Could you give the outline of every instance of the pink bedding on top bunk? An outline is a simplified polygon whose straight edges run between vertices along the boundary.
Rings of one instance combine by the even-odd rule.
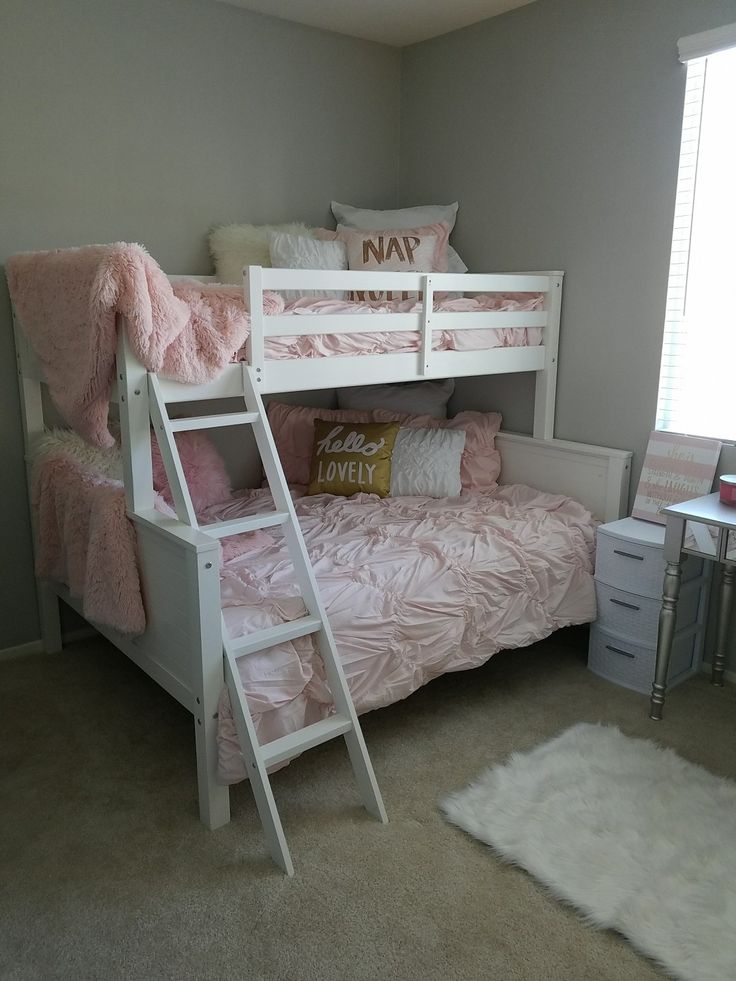
[[[518,485],[499,488],[491,494],[470,493],[444,500],[416,497],[379,499],[369,494],[346,499],[324,495],[296,498],[296,508],[356,708],[361,713],[397,701],[443,673],[477,666],[501,649],[525,646],[546,636],[558,627],[590,621],[596,616],[592,566],[595,521],[577,502]],[[239,660],[240,674],[261,742],[267,742],[330,714],[330,694],[311,638],[302,638]],[[221,591],[225,620],[232,636],[239,636],[305,614],[289,562],[278,533],[261,533],[243,552],[223,561]],[[218,736],[220,777],[229,784],[245,777],[227,693],[222,692]],[[224,520],[263,509],[268,492],[250,491],[203,513],[206,520]]]
[[[172,284],[142,246],[121,243],[14,255],[5,262],[9,290],[27,336],[38,357],[52,398],[69,424],[91,444],[110,448],[114,442],[107,425],[117,340],[116,314],[125,315],[132,350],[148,369],[182,382],[199,384],[213,379],[231,360],[243,360],[250,324],[241,287],[204,288],[193,280]],[[418,350],[419,334],[409,331],[389,334],[378,332],[369,334],[271,338],[266,345],[267,358],[305,358]],[[541,328],[505,328],[496,330],[434,332],[433,347],[438,350],[475,350],[500,346],[541,344]],[[279,294],[264,293],[265,314],[313,315],[318,313],[397,312],[418,309],[416,301],[395,301],[385,304],[303,299],[287,305]],[[541,307],[542,297],[532,294],[495,294],[489,297],[438,300],[436,311],[533,310]]]
[[[419,349],[420,337],[417,331],[382,332],[377,324],[377,331],[368,333],[270,337],[265,342],[265,356],[272,359],[313,358],[413,352]],[[417,313],[421,311],[421,302],[415,299],[375,302],[335,299],[312,299],[305,297],[289,303],[278,293],[266,292],[264,296],[265,314],[304,317],[319,315]],[[486,350],[498,347],[537,346],[543,344],[543,329],[536,327],[508,327],[476,330],[438,330],[433,332],[433,350],[440,351]],[[498,311],[525,312],[543,309],[543,294],[529,293],[495,293],[466,297],[448,298],[436,297],[433,306],[435,312],[480,313]],[[177,295],[195,303],[204,302],[209,291],[194,283],[175,284]],[[242,293],[237,289],[222,286],[222,291],[233,304],[243,303]],[[236,353],[234,360],[246,361],[245,343]]]

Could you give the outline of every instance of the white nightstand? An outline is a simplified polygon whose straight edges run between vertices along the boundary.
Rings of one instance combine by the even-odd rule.
[[[658,625],[665,567],[664,553],[664,526],[632,518],[626,518],[599,526],[597,533],[595,584],[598,609],[597,621],[591,626],[588,666],[595,673],[613,682],[646,694],[650,693],[655,669]],[[709,577],[702,560],[691,556],[683,564],[676,633],[673,640],[667,684],[671,687],[699,671],[704,641]]]

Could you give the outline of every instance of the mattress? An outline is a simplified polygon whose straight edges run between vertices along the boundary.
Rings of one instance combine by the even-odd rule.
[[[295,493],[296,508],[354,703],[359,714],[400,700],[442,673],[477,667],[501,649],[520,648],[541,639],[560,627],[595,619],[595,598],[592,578],[595,522],[587,510],[572,500],[517,485],[499,488],[491,494],[468,494],[452,499],[311,496]],[[239,670],[260,742],[265,743],[329,715],[333,705],[313,639],[307,636],[239,660]],[[305,611],[279,531],[254,533],[223,543],[222,598],[225,622],[233,638],[302,616]],[[220,778],[229,784],[245,777],[227,691],[222,691],[218,737]],[[204,521],[225,520],[253,513],[270,505],[267,491],[250,491],[205,512]]]

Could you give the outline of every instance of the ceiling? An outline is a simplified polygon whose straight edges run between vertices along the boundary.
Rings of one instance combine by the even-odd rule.
[[[282,19],[394,46],[401,47],[421,41],[470,25],[529,3],[535,0],[223,0],[234,5]]]

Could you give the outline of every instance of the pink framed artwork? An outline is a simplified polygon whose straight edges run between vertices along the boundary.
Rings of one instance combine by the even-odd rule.
[[[632,512],[633,517],[664,524],[667,518],[661,514],[662,508],[710,493],[721,450],[721,443],[715,440],[662,432],[651,432],[645,459],[642,469]]]

